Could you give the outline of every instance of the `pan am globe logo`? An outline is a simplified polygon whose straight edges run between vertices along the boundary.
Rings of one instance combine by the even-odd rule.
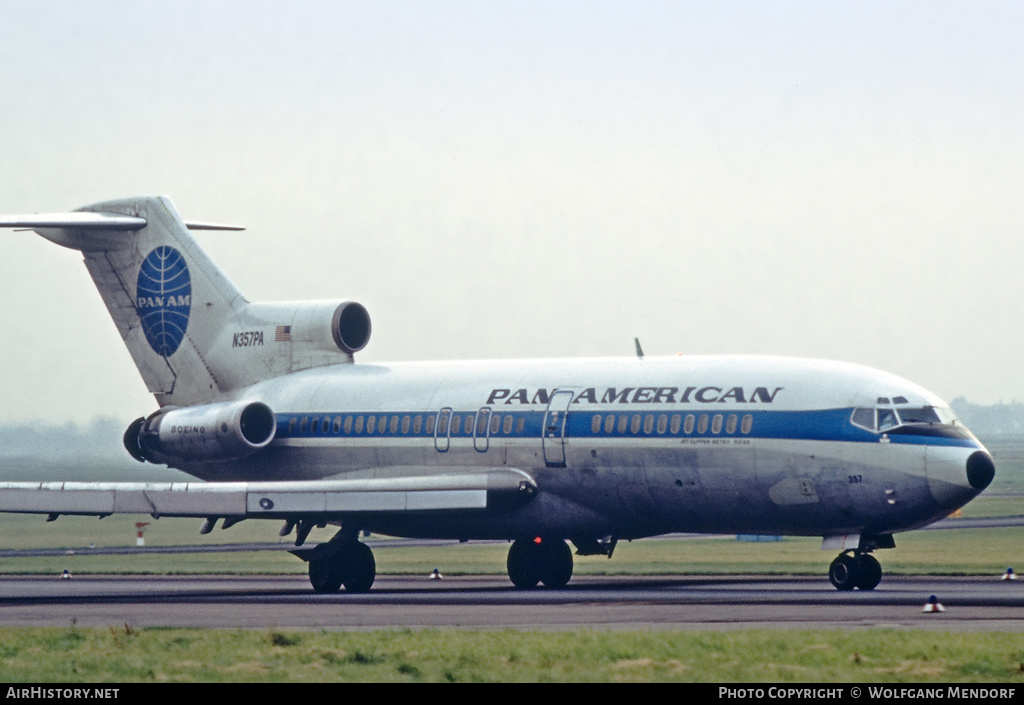
[[[184,257],[180,252],[169,246],[160,246],[151,251],[140,267],[137,284],[137,310],[146,339],[155,353],[168,358],[178,349],[185,335],[188,323],[191,304],[191,283],[189,270]]]

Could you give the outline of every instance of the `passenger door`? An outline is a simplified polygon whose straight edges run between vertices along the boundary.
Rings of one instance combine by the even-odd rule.
[[[565,444],[565,432],[569,406],[574,398],[574,392],[567,390],[558,390],[552,395],[546,411],[542,428],[542,445],[545,462],[548,467],[566,467]]]

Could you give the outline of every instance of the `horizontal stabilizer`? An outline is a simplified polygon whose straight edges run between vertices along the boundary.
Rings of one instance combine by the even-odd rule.
[[[0,512],[84,515],[149,514],[155,517],[222,517],[245,518],[333,517],[349,513],[429,511],[488,508],[488,493],[521,493],[525,498],[535,495],[536,484],[525,472],[501,468],[470,473],[426,475],[407,477],[336,480],[276,482],[104,483],[61,482],[36,483],[0,482]]]
[[[6,215],[0,216],[0,227],[7,228],[96,230],[119,231],[127,231],[138,230],[146,226],[147,222],[145,218],[115,214],[83,212],[73,212],[69,213],[36,214],[28,215]]]
[[[82,230],[131,231],[142,229],[148,224],[145,218],[115,214],[83,212],[0,216],[0,228],[57,229]],[[190,230],[217,231],[243,231],[245,226],[198,222],[184,222],[185,227]]]
[[[245,226],[223,224],[205,223],[184,221],[184,223],[187,229],[191,230],[214,231],[240,231],[245,230]]]

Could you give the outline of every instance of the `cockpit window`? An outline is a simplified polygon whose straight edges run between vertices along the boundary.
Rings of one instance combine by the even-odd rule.
[[[878,431],[885,431],[899,425],[899,420],[894,410],[890,409],[878,409]]]
[[[851,423],[871,431],[875,431],[875,409],[856,408],[851,418]]]
[[[926,406],[924,407],[892,409],[888,408],[871,409],[867,408],[855,408],[850,419],[851,424],[873,432],[886,432],[901,426],[914,425],[957,425],[957,419],[950,408]]]
[[[936,411],[934,407],[924,407],[920,408],[901,408],[898,412],[900,419],[903,424],[929,424],[942,423],[942,420]]]

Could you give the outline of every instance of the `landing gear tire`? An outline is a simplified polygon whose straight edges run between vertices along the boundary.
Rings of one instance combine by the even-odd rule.
[[[539,543],[531,540],[517,540],[512,544],[508,555],[507,566],[510,579],[518,589],[531,589],[542,583],[549,588],[560,588],[565,586],[571,578],[573,570],[573,560],[571,550],[564,540],[544,540]]]
[[[839,591],[850,591],[856,588],[862,590],[872,590],[879,584],[882,577],[882,569],[878,561],[870,554],[849,552],[840,555],[831,564],[829,570],[829,580]]]
[[[537,565],[536,556],[537,552],[536,545],[532,541],[516,540],[510,548],[507,560],[507,569],[510,580],[518,589],[532,589],[540,582],[540,575]]]
[[[375,579],[375,561],[371,549],[362,543],[356,541],[331,553],[309,561],[309,578],[314,591],[318,593],[337,593],[343,584],[347,592],[362,593],[369,591]]]
[[[375,560],[371,549],[363,543],[355,542],[346,552],[346,573],[342,582],[348,592],[357,593],[364,593],[369,591],[375,579]]]
[[[879,583],[882,577],[882,569],[879,562],[872,556],[868,554],[862,554],[857,557],[859,574],[856,587],[861,590],[873,590]]]
[[[541,545],[542,549],[540,580],[546,587],[555,589],[564,587],[571,578],[573,570],[573,559],[571,550],[565,541],[558,540],[545,542]]]
[[[309,560],[309,578],[314,592],[323,594],[334,593],[339,591],[344,579],[343,566],[336,556],[326,558]]]
[[[844,553],[837,557],[831,564],[829,568],[829,578],[831,583],[840,591],[851,591],[857,586],[860,575],[858,561],[854,555]]]

